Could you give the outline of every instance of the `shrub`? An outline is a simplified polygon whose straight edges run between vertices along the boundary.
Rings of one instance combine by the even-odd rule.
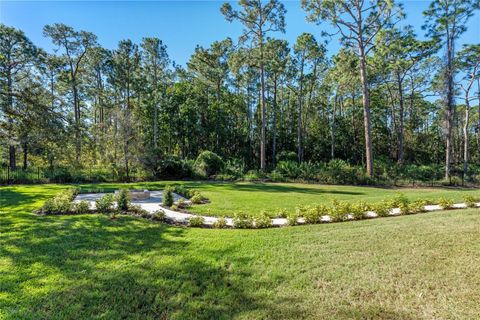
[[[96,200],[96,208],[97,212],[102,213],[108,213],[114,210],[114,205],[115,197],[113,194],[109,193]]]
[[[360,203],[352,204],[350,208],[350,212],[355,220],[360,220],[365,218],[365,216],[366,212],[371,210],[371,206],[366,203],[367,202],[362,201],[358,202]]]
[[[264,212],[263,213],[253,219],[255,228],[267,228],[271,226],[272,222],[270,216]]]
[[[411,203],[409,207],[409,213],[412,214],[418,213],[425,212],[425,206],[427,202],[428,201],[424,200],[420,199],[421,200],[417,200]]]
[[[191,205],[187,202],[186,202],[184,198],[181,198],[176,202],[176,206],[181,209],[184,209],[189,207]]]
[[[438,200],[438,205],[444,209],[445,210],[447,210],[453,208],[453,204],[454,204],[452,200],[451,199],[443,198],[443,197]]]
[[[139,205],[129,205],[128,212],[131,214],[145,218],[149,218],[150,217],[150,213]]]
[[[464,199],[464,201],[467,207],[471,208],[475,208],[478,201],[478,199],[472,196],[465,196]]]
[[[215,228],[220,228],[218,229],[225,228],[227,227],[227,220],[225,218],[221,217],[222,218],[219,218],[214,222],[212,226]]]
[[[327,214],[327,210],[328,211],[326,207],[322,205],[318,205],[316,206],[311,206],[306,208],[303,213],[303,217],[305,218],[305,222],[309,224],[313,224],[320,223],[321,221],[322,215]]]
[[[351,206],[349,203],[345,202],[340,202],[336,200],[332,200],[332,205],[328,210],[328,212],[332,222],[337,222],[346,220],[348,215],[349,214],[351,210]]]
[[[205,198],[198,192],[194,194],[190,199],[190,201],[194,204],[200,204],[204,202],[205,200]]]
[[[163,202],[162,202],[164,206],[170,207],[172,206],[174,201],[173,194],[174,189],[172,186],[168,185],[166,186],[165,187],[163,193]]]
[[[206,220],[202,217],[200,216],[192,216],[188,221],[188,226],[193,227],[202,227],[204,225],[205,221]]]
[[[298,222],[299,214],[296,212],[292,213],[287,216],[287,224],[291,226],[297,225],[300,223]]]
[[[278,210],[274,215],[279,218],[286,218],[288,214],[287,215],[287,211],[284,207],[283,209],[278,209]]]
[[[120,189],[116,196],[117,206],[118,210],[123,211],[128,211],[130,204],[130,200],[129,193],[128,189]]]
[[[391,209],[390,202],[386,201],[382,201],[382,202],[377,203],[372,206],[372,211],[373,211],[380,217],[384,217],[389,216]]]
[[[207,177],[220,173],[224,167],[224,163],[221,157],[213,152],[207,150],[200,153],[197,158],[195,162],[195,167],[200,174]]]
[[[234,227],[242,229],[251,228],[253,227],[253,219],[246,214],[241,212],[234,214],[233,225]]]
[[[159,209],[155,211],[151,214],[152,221],[153,220],[162,222],[166,220],[166,215],[164,210],[160,209]]]
[[[75,203],[73,207],[73,211],[77,214],[87,214],[90,210],[90,204],[88,201],[82,200],[82,201]]]
[[[44,204],[40,210],[41,213],[46,214],[66,214],[70,213],[74,210],[74,206],[72,202],[79,190],[73,189],[69,189],[61,192],[52,198],[47,200]]]

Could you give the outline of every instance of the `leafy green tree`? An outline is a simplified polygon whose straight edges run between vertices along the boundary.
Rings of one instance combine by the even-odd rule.
[[[453,161],[452,156],[452,135],[453,119],[455,100],[455,78],[456,70],[454,62],[455,60],[455,43],[459,36],[466,31],[466,23],[469,18],[473,16],[473,12],[480,7],[480,0],[435,0],[430,3],[429,8],[423,13],[426,18],[426,22],[423,28],[427,30],[427,34],[438,41],[445,46],[445,67],[442,75],[443,83],[443,96],[445,111],[445,134],[446,138],[445,159],[445,179],[449,179],[450,175],[451,165]]]
[[[30,98],[27,96],[28,86],[27,81],[32,75],[32,71],[37,54],[37,49],[22,31],[12,28],[0,23],[0,94],[1,98],[0,105],[0,119],[7,119],[4,121],[0,122],[1,127],[6,131],[4,137],[8,143],[9,155],[9,165],[12,170],[16,170],[16,151],[15,120],[19,117],[21,112],[19,104]]]
[[[241,10],[234,10],[229,3],[224,3],[221,8],[221,12],[229,22],[237,20],[243,24],[245,28],[240,40],[244,42],[251,39],[254,47],[258,48],[259,52],[258,64],[260,72],[260,91],[261,113],[260,163],[261,170],[266,170],[266,110],[265,87],[265,41],[269,32],[285,32],[285,9],[282,3],[276,0],[270,0],[263,4],[261,0],[240,0],[239,3]]]
[[[82,122],[80,94],[81,79],[80,78],[83,71],[82,65],[89,49],[96,45],[97,37],[92,33],[84,31],[75,31],[72,27],[59,23],[50,25],[46,25],[43,30],[46,37],[50,37],[54,45],[63,51],[62,56],[68,68],[68,82],[70,86],[73,100],[75,127],[76,163],[80,166],[82,136]]]
[[[369,176],[373,176],[374,171],[373,166],[373,155],[371,125],[370,96],[367,69],[367,57],[369,52],[374,46],[374,41],[377,34],[386,26],[391,23],[392,18],[401,16],[401,11],[400,7],[395,7],[393,1],[379,0],[373,0],[368,2],[360,0],[302,0],[302,7],[309,13],[308,19],[319,24],[325,21],[330,22],[338,31],[341,35],[340,41],[347,47],[352,47],[356,49],[359,62],[359,66],[360,78],[362,86],[362,95],[364,112],[365,150],[367,172]]]

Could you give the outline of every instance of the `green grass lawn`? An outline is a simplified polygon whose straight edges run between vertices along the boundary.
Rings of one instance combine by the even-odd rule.
[[[218,216],[231,216],[237,212],[242,211],[254,216],[265,210],[274,213],[283,208],[290,212],[295,210],[298,205],[320,204],[324,203],[328,204],[334,199],[353,202],[361,200],[369,202],[378,202],[386,198],[395,196],[402,193],[413,201],[420,198],[436,200],[440,197],[447,197],[459,202],[463,201],[463,196],[467,194],[480,196],[480,190],[476,189],[448,188],[390,188],[330,185],[279,183],[249,183],[189,182],[169,182],[172,183],[183,184],[188,187],[196,189],[211,200],[210,204],[194,206],[188,210],[197,213]],[[96,184],[94,185],[82,185],[83,190],[102,188],[109,190],[118,189],[119,184]],[[132,184],[133,186],[154,189],[163,189],[165,182],[154,182],[150,183]]]
[[[125,216],[113,220],[101,215],[39,217],[30,213],[49,197],[64,186],[32,186],[0,187],[0,319],[299,319],[453,319],[480,319],[478,299],[480,287],[480,210],[474,209],[448,211],[335,224],[327,224],[259,230],[225,230],[180,228]],[[333,196],[346,199],[362,198],[357,192],[374,199],[389,194],[389,190],[368,188],[278,185],[279,189],[260,190],[261,196],[279,195],[278,200],[269,202],[283,206],[293,202],[286,188],[304,188],[302,200],[323,199]],[[245,201],[254,193],[255,185],[242,187],[224,185],[202,184],[200,188],[214,200],[221,195],[220,190],[236,189],[229,199],[245,199],[243,205],[258,208],[257,200]]]

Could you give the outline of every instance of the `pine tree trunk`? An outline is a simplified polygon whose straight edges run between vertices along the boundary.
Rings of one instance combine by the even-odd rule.
[[[364,123],[365,141],[365,145],[366,167],[368,176],[372,177],[374,172],[373,163],[373,155],[372,144],[371,131],[370,108],[370,102],[368,84],[366,62],[364,49],[362,45],[359,46],[360,66],[360,74],[362,90],[362,97],[363,107]]]

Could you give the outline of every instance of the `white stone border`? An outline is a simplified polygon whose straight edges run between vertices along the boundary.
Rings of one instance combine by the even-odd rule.
[[[188,221],[193,217],[200,217],[204,219],[204,225],[210,227],[222,217],[218,217],[198,215],[176,211],[162,207],[161,205],[163,196],[161,191],[151,191],[151,196],[149,199],[141,200],[133,200],[132,204],[141,206],[142,208],[151,213],[161,209],[165,212],[166,219],[173,223],[188,224]],[[89,202],[92,208],[95,208],[95,200],[106,194],[104,193],[86,193],[77,195],[74,202],[85,201]],[[287,226],[288,222],[287,218],[273,218],[271,221],[271,227],[278,227]],[[424,208],[426,212],[445,210],[439,205],[427,205]],[[464,209],[469,207],[464,203],[458,203],[452,205],[451,209]],[[394,208],[389,211],[389,216],[396,216],[401,215],[400,208]],[[329,215],[325,215],[320,218],[320,223],[328,223],[333,221]],[[229,217],[223,217],[226,221],[226,225],[229,227],[234,227],[234,219]],[[378,216],[375,212],[369,211],[365,213],[365,218],[377,218]],[[297,224],[305,224],[305,219],[301,217],[297,219]],[[347,214],[347,221],[354,220],[353,214]],[[174,194],[175,201],[181,198],[181,196]],[[475,203],[475,207],[480,207],[480,203]]]

